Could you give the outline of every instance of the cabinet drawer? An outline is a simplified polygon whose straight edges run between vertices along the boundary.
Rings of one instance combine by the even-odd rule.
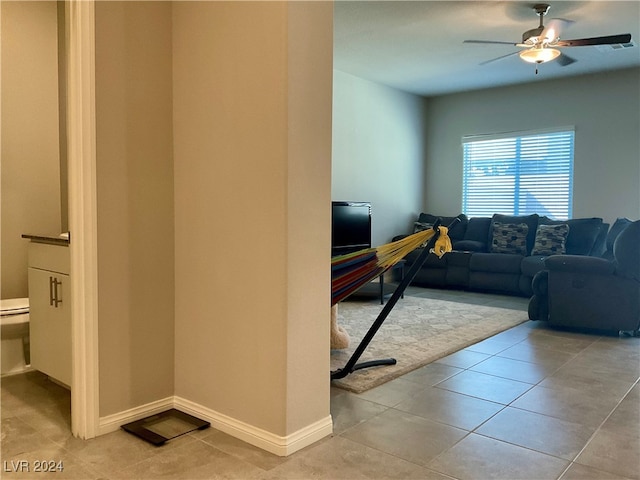
[[[30,242],[28,252],[28,266],[34,268],[66,274],[70,274],[70,260],[69,247],[65,245],[54,245],[42,243]]]

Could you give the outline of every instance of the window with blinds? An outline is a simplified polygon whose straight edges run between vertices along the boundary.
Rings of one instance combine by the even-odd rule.
[[[495,213],[514,215],[525,215],[535,213],[557,219],[569,219],[572,214],[573,161],[574,153],[574,129],[570,128],[559,131],[531,132],[522,133],[517,136],[513,134],[467,137],[463,138],[463,212],[468,216],[489,216]]]

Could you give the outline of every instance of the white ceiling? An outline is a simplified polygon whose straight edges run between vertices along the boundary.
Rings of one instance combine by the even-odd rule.
[[[563,40],[630,33],[635,47],[616,49],[607,46],[564,47],[560,50],[578,61],[564,67],[554,61],[540,65],[536,76],[535,65],[527,63],[514,55],[483,65],[479,63],[521,50],[517,47],[508,45],[464,44],[464,39],[520,42],[523,32],[538,26],[539,18],[533,10],[534,1],[362,1],[336,0],[334,16],[334,68],[367,79],[420,95],[428,96],[563,77],[636,66],[640,66],[640,0],[614,1],[547,1],[552,6],[544,19],[559,18],[574,21],[560,33]]]

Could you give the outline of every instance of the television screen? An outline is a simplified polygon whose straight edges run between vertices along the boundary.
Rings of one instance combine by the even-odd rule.
[[[371,206],[370,202],[340,202],[334,201],[332,204],[332,256],[348,253],[362,249],[371,247]]]

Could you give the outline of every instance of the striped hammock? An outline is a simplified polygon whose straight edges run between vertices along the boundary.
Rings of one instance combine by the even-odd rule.
[[[331,258],[332,286],[332,306],[341,301],[367,283],[381,275],[412,251],[428,242],[437,233],[431,228],[410,235],[400,240],[372,248],[365,249]],[[447,227],[438,226],[439,236],[433,251],[439,256],[451,250],[451,243],[449,239]]]

